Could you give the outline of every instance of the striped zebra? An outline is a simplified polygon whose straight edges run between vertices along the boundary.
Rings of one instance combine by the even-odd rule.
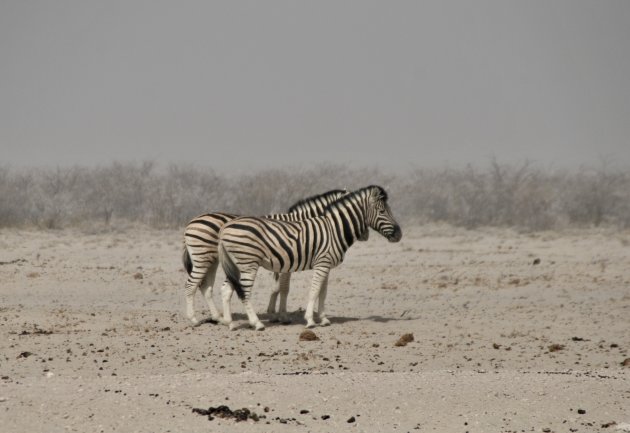
[[[370,227],[377,231],[391,242],[398,242],[402,236],[401,228],[392,215],[387,202],[387,194],[381,186],[369,186],[351,193],[329,205],[322,216],[291,222],[249,217],[238,218],[224,225],[220,232],[219,253],[221,263],[229,283],[222,286],[223,322],[233,328],[230,306],[231,297],[234,290],[243,303],[251,326],[258,330],[264,329],[250,302],[251,289],[260,266],[275,272],[284,273],[313,269],[314,273],[305,314],[308,329],[316,325],[313,317],[315,300],[319,299],[318,312],[321,325],[325,326],[330,324],[324,309],[329,271],[343,261],[345,253],[356,240],[364,236]]]
[[[195,316],[194,301],[195,293],[199,288],[209,306],[211,314],[211,321],[220,321],[220,315],[213,299],[213,287],[218,265],[218,249],[219,231],[228,222],[239,216],[228,213],[209,213],[195,217],[189,222],[185,230],[183,260],[188,276],[185,286],[186,296],[186,314],[189,320],[195,325],[202,323]],[[293,221],[321,215],[329,204],[347,194],[347,190],[340,190],[336,189],[300,200],[290,207],[287,214],[278,214],[268,215],[267,218],[289,221]],[[272,292],[268,309],[271,314],[275,313],[275,307],[278,294],[280,294],[280,314],[282,320],[286,315],[286,298],[288,294],[290,279],[290,275],[280,274],[278,287]]]

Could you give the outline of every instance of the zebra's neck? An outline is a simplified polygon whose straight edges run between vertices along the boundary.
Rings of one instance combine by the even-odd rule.
[[[364,194],[353,194],[335,202],[328,207],[324,216],[332,224],[334,233],[339,240],[339,244],[345,252],[357,239],[362,237],[368,229],[367,218],[367,196]]]

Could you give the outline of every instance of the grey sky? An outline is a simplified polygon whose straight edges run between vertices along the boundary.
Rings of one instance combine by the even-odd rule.
[[[493,156],[505,161],[530,159],[557,166],[597,162],[600,154],[625,165],[630,163],[630,1],[505,1],[235,1],[62,1],[4,0],[0,4],[0,162],[13,165],[98,164],[115,160],[145,160],[191,162],[222,168],[255,167],[324,161],[345,161],[389,167],[424,166],[484,162]]]

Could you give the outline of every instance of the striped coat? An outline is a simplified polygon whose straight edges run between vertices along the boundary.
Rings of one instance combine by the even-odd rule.
[[[203,323],[195,317],[194,300],[195,293],[199,287],[210,309],[211,315],[210,321],[220,321],[220,316],[213,299],[213,288],[218,262],[218,251],[219,231],[228,222],[239,216],[234,214],[217,212],[201,215],[192,219],[186,227],[184,235],[184,243],[183,262],[188,275],[185,286],[186,298],[186,314],[194,326]],[[266,217],[284,221],[292,221],[321,215],[326,207],[333,202],[349,192],[342,190],[332,190],[321,194],[312,196],[299,201],[290,207],[287,214],[274,214]],[[280,311],[282,315],[286,314],[286,298],[288,294],[290,275],[280,275],[278,287],[271,295],[268,309],[270,313],[274,313],[277,296],[280,292]]]
[[[343,261],[346,252],[355,241],[365,236],[370,227],[392,242],[398,242],[402,236],[400,227],[393,217],[387,203],[387,195],[384,189],[378,186],[370,186],[351,193],[329,205],[322,216],[291,222],[260,218],[244,217],[235,219],[224,225],[220,232],[219,256],[229,282],[222,290],[224,323],[232,325],[230,301],[233,289],[243,302],[250,324],[257,329],[264,329],[249,301],[251,289],[259,266],[275,272],[285,273],[313,269],[314,274],[305,315],[308,327],[316,326],[313,317],[315,300],[319,298],[319,313],[321,324],[326,325],[330,323],[325,314],[324,307],[329,271]]]

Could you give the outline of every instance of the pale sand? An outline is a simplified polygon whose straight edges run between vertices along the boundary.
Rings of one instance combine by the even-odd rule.
[[[119,431],[123,432],[296,431],[442,431],[446,432],[555,431],[620,431],[630,423],[630,368],[620,365],[630,354],[630,232],[592,230],[522,235],[509,230],[467,230],[436,226],[404,227],[403,241],[391,245],[374,233],[368,242],[355,245],[330,280],[327,305],[333,326],[313,329],[320,341],[297,341],[304,324],[299,308],[305,308],[310,272],[294,275],[289,303],[294,325],[268,324],[265,312],[272,279],[268,272],[260,271],[252,300],[268,329],[259,333],[248,328],[243,314],[236,314],[238,330],[207,324],[191,329],[184,317],[181,232],[140,229],[118,233],[90,234],[67,230],[55,232],[0,230],[0,262],[24,261],[0,265],[0,432]],[[225,404],[234,409],[246,407],[268,418],[257,421],[210,420],[190,410]],[[413,333],[416,339],[403,348],[393,345],[403,333]],[[238,299],[233,299],[234,311],[243,313]],[[563,345],[562,350],[548,351],[551,344]],[[219,302],[220,273],[214,297]],[[198,294],[197,310],[206,310]]]

